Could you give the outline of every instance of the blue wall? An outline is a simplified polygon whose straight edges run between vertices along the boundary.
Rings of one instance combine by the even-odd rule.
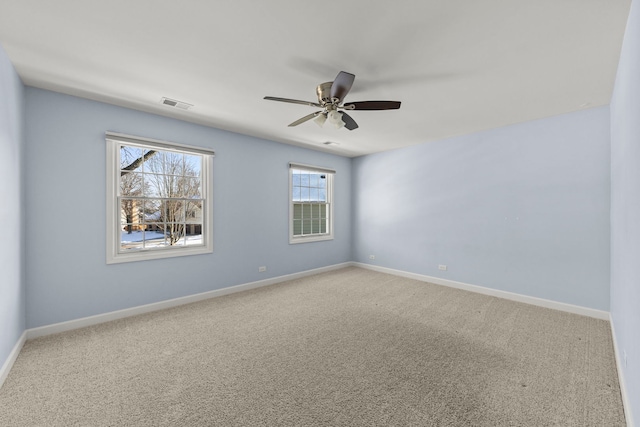
[[[345,262],[351,260],[351,159],[250,137],[106,104],[33,88],[26,88],[26,159],[26,181],[27,327],[30,328],[136,306]],[[214,206],[214,254],[111,265],[105,263],[105,130],[211,148],[216,151],[213,176]],[[288,165],[290,161],[334,168],[337,172],[335,178],[334,223],[335,240],[293,245],[288,244]],[[267,266],[267,273],[258,273],[258,266]]]
[[[24,265],[23,180],[24,118],[24,87],[3,49],[0,45],[0,224],[2,224],[2,243],[0,249],[0,368],[5,363],[10,353],[25,329],[25,296]]]
[[[360,262],[602,310],[609,310],[609,209],[610,187],[609,149],[609,108],[602,107],[358,158],[353,163],[354,199],[353,218],[354,260]],[[448,265],[448,271],[438,271],[438,264]]]
[[[611,107],[611,179],[612,183],[611,200],[611,312],[619,353],[627,355],[627,364],[620,363],[631,409],[631,416],[640,417],[640,6],[636,0],[632,4],[627,26]]]

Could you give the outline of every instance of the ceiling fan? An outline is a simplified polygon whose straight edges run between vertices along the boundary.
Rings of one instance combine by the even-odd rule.
[[[309,120],[313,119],[318,125],[322,126],[327,120],[337,128],[346,127],[349,131],[358,128],[357,122],[343,110],[380,110],[399,109],[401,104],[399,101],[365,101],[344,103],[344,99],[352,87],[356,75],[344,71],[340,71],[333,82],[329,82],[323,83],[317,86],[316,91],[319,102],[311,102],[299,100],[267,96],[263,98],[268,100],[299,104],[321,108],[321,110],[307,115],[295,121],[288,125],[290,127],[296,126]]]

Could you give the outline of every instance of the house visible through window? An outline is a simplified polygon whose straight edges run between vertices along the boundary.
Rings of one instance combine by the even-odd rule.
[[[212,252],[211,214],[212,198],[209,179],[213,152],[206,149],[108,133],[107,138],[108,163],[107,202],[108,212],[107,263],[133,261]]]
[[[290,243],[299,243],[322,240],[333,239],[332,212],[333,207],[332,202],[333,178],[335,171],[324,168],[291,163],[290,168]]]

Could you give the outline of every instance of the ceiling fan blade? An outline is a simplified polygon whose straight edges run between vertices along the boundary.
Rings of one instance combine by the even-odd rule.
[[[362,101],[360,102],[350,102],[343,105],[343,109],[354,110],[380,110],[399,109],[402,102],[396,101]]]
[[[343,100],[350,90],[353,84],[355,77],[355,75],[344,71],[340,71],[333,82],[331,89],[331,97],[336,98],[341,101]]]
[[[318,103],[306,101],[292,99],[275,97],[265,96],[264,98],[265,100],[269,100],[283,102],[298,104],[306,105],[309,106],[322,107],[322,105]]]
[[[342,115],[342,120],[345,124],[345,128],[349,130],[353,130],[359,127],[358,125],[353,118],[346,113],[341,111]]]
[[[289,127],[293,127],[312,119],[322,112],[323,111],[319,111],[312,113],[301,118],[295,121],[288,125]]]

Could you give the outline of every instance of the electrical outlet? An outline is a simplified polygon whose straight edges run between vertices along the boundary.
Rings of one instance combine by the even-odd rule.
[[[375,258],[375,255],[369,255],[369,259],[372,260],[376,259]]]
[[[447,269],[447,265],[438,265],[438,269],[441,270],[446,271]]]
[[[260,272],[265,272],[267,269],[267,267],[265,266],[260,266],[258,270]]]

